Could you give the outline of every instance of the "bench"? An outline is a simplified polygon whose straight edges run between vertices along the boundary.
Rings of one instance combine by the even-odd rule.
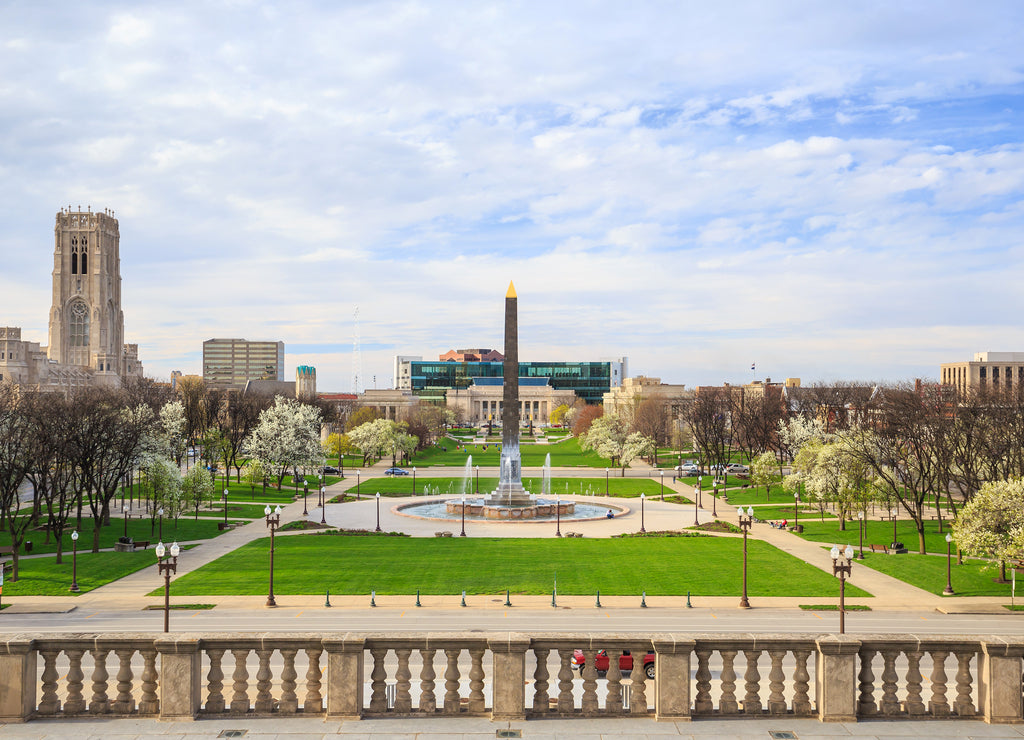
[[[888,554],[888,549],[885,545],[875,544],[871,544],[870,547],[871,552],[876,552],[884,554]]]
[[[224,531],[234,529],[236,525],[234,523],[230,523],[221,521],[222,522],[218,522],[218,531]]]
[[[11,546],[2,546],[0,549],[0,556],[5,555],[13,555],[15,549]]]
[[[13,572],[13,561],[3,561],[0,565],[4,576],[11,575]]]
[[[437,531],[434,533],[436,538],[437,537],[452,537],[453,533],[450,531]]]
[[[139,541],[135,541],[131,543],[133,550],[141,548],[146,550],[150,544],[150,540],[141,540]]]

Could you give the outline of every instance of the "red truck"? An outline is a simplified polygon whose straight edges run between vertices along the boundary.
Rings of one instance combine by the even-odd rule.
[[[595,657],[595,664],[598,674],[603,675],[607,672],[610,664],[609,658],[605,650],[599,650]],[[643,665],[646,676],[650,679],[655,679],[655,657],[653,652],[647,652],[643,660]],[[622,673],[630,673],[633,668],[633,658],[629,650],[624,650],[619,659],[619,668]],[[582,673],[585,666],[585,657],[582,650],[576,649],[573,656],[572,663],[573,668],[577,669]]]

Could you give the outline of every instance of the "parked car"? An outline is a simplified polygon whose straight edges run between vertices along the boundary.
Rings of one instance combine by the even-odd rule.
[[[698,476],[701,474],[699,466],[692,464],[685,464],[676,466],[675,470],[677,475],[681,477],[689,477]]]
[[[727,466],[726,470],[728,474],[735,475],[745,474],[749,475],[749,468],[748,466],[736,463],[732,463]]]
[[[392,467],[384,471],[386,475],[400,476],[405,475],[409,475],[408,471],[401,468],[396,467]]]
[[[607,672],[610,665],[610,660],[605,650],[599,650],[595,657],[595,666],[598,673],[602,675]],[[655,657],[653,652],[647,652],[643,660],[643,668],[648,679],[655,679]],[[633,669],[634,662],[630,651],[624,650],[619,659],[619,668],[622,673],[630,673]],[[585,657],[582,650],[576,649],[572,659],[572,667],[582,672],[585,667]]]
[[[327,475],[337,475],[341,473],[338,468],[331,466],[322,466],[320,473]]]

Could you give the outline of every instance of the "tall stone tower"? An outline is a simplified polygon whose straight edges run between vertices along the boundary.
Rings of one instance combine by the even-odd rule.
[[[135,374],[123,366],[127,361],[125,357],[119,250],[119,226],[111,212],[72,211],[70,206],[56,215],[52,303],[49,320],[49,345],[47,349],[49,359],[63,365],[86,367],[92,370],[96,382],[119,383],[121,376]]]
[[[296,377],[295,394],[297,399],[302,400],[311,400],[315,399],[317,394],[316,387],[316,371],[315,367],[302,365],[296,368]]]

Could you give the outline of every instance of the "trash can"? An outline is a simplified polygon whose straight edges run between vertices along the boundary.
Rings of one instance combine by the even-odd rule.
[[[33,542],[31,541],[25,541],[24,544],[24,550],[27,554],[28,553],[32,552],[33,546]]]

